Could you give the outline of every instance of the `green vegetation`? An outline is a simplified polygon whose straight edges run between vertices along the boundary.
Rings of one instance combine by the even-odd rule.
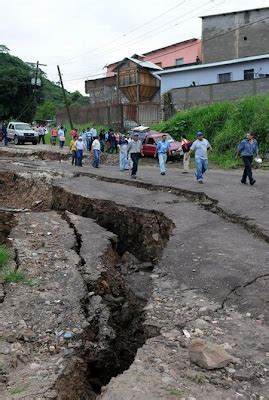
[[[30,79],[35,77],[36,68],[34,64],[29,64],[24,62],[19,58],[9,54],[9,49],[4,45],[0,45],[0,121],[4,120],[17,119],[27,122],[32,122],[34,118],[43,120],[54,119],[56,114],[56,110],[64,106],[62,90],[58,83],[52,82],[46,78],[46,74],[40,70],[38,77],[41,78],[42,85],[37,91],[35,97],[33,94],[33,87]],[[88,104],[88,98],[82,95],[77,91],[71,93],[66,91],[67,100],[69,105],[83,105]]]
[[[269,150],[269,96],[253,96],[238,101],[217,103],[211,105],[200,107],[196,107],[186,111],[179,112],[169,120],[156,124],[153,128],[162,132],[169,132],[175,139],[180,139],[181,134],[186,134],[190,139],[194,140],[196,131],[204,131],[206,138],[212,143],[213,151],[210,158],[223,168],[232,168],[242,164],[240,161],[235,159],[236,149],[238,144],[248,130],[255,133],[260,146],[260,154],[265,155]]]
[[[4,276],[4,279],[6,283],[16,283],[23,282],[25,279],[25,274],[20,271],[8,271],[10,272],[6,272]]]
[[[9,391],[10,394],[13,395],[19,394],[25,391],[29,386],[29,384],[23,384],[25,385],[18,386],[11,389]]]
[[[30,121],[34,118],[37,103],[41,101],[40,97],[42,96],[42,88],[35,99],[33,95],[33,91],[31,83],[31,77],[33,77],[34,72],[33,67],[25,63],[20,59],[2,51],[0,54],[0,120],[7,120],[13,118],[18,118],[24,121]]]
[[[1,269],[7,266],[8,262],[10,258],[10,254],[8,249],[6,247],[2,246],[0,246],[0,269]]]
[[[187,375],[189,379],[196,383],[200,385],[202,385],[206,383],[206,377],[204,373],[202,372],[197,372],[197,373],[192,371],[188,371]]]
[[[0,246],[0,278],[1,278],[7,283],[16,283],[23,282],[27,283],[28,281],[25,280],[25,275],[23,272],[19,271],[11,271],[8,266],[8,264],[10,260],[10,251],[4,246]]]
[[[174,396],[180,398],[182,398],[183,394],[184,396],[184,391],[181,389],[174,388],[170,388],[168,391],[169,395]]]

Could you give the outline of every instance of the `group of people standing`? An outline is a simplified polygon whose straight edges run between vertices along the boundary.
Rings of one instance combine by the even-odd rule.
[[[181,143],[183,154],[183,173],[189,173],[189,166],[192,153],[194,153],[195,161],[195,176],[198,183],[203,185],[204,179],[204,174],[208,168],[208,151],[213,150],[208,140],[204,137],[204,133],[199,130],[196,134],[196,140],[192,142],[186,138],[186,135],[182,135],[181,139]],[[258,144],[253,132],[248,132],[245,139],[242,140],[238,146],[236,157],[241,157],[244,163],[244,169],[241,183],[247,184],[247,177],[250,185],[254,185],[256,181],[253,177],[252,170],[252,164],[254,156],[258,163],[262,161],[259,156]],[[166,174],[166,166],[167,157],[170,153],[170,144],[166,140],[166,135],[162,134],[162,140],[157,143],[155,157],[158,157],[161,176]]]

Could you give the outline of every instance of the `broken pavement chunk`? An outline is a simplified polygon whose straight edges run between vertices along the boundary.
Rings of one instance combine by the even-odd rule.
[[[209,370],[214,369],[222,368],[235,361],[235,359],[229,354],[228,354],[222,346],[211,343],[201,339],[195,339],[191,341],[189,348],[189,353],[191,361],[201,367]]]

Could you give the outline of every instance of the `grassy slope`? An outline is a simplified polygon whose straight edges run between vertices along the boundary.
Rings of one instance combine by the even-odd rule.
[[[211,143],[214,151],[210,157],[222,167],[236,167],[241,162],[235,160],[234,157],[236,150],[238,144],[248,130],[252,130],[256,135],[260,146],[260,151],[263,155],[269,151],[269,96],[252,96],[239,101],[217,103],[207,106],[193,108],[187,111],[178,112],[176,115],[167,121],[154,125],[154,129],[165,132],[169,132],[178,140],[183,133],[193,140],[196,132],[200,130],[204,132],[206,137]]]

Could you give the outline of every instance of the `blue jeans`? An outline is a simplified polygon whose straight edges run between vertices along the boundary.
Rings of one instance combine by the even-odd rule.
[[[121,171],[128,169],[129,164],[128,159],[127,153],[121,153],[120,151],[119,158],[119,166]]]
[[[166,169],[165,170],[165,166],[167,159],[167,153],[158,153],[159,165],[160,169],[160,173],[165,173]]]
[[[203,181],[203,174],[204,174],[208,167],[208,160],[206,159],[199,158],[195,158],[196,171],[195,174],[198,182],[199,181]]]
[[[98,168],[99,167],[100,159],[100,150],[95,150],[94,148],[93,153],[94,159],[92,165],[94,168]]]
[[[76,165],[78,166],[82,166],[83,152],[83,150],[77,150],[76,153]]]

